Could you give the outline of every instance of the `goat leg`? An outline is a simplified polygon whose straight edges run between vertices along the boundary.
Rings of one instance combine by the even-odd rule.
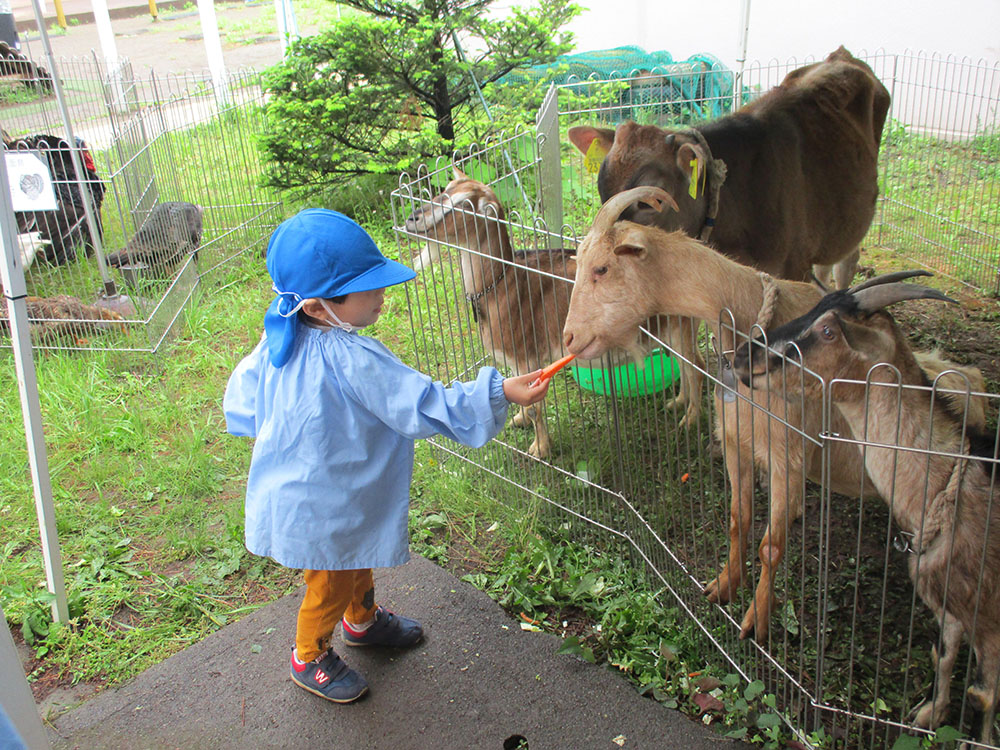
[[[684,416],[678,425],[678,429],[688,429],[694,427],[700,417],[701,409],[701,402],[705,365],[697,346],[697,334],[699,322],[690,318],[669,316],[667,342],[678,355],[681,378],[678,394],[666,404],[667,408],[687,407]]]
[[[725,409],[730,419],[724,419],[723,441],[726,466],[732,488],[729,524],[729,557],[720,574],[705,587],[705,594],[711,602],[721,604],[728,603],[742,584],[747,556],[747,545],[752,517],[752,502],[754,475],[751,445],[743,444],[739,439],[736,413],[735,404],[728,404]],[[723,407],[719,402],[720,416],[725,417],[722,411]]]
[[[995,628],[997,623],[986,624],[980,620],[979,626],[983,633],[976,636],[975,650],[977,661],[977,670],[975,683],[968,688],[967,695],[978,716],[978,724],[974,729],[977,741],[986,745],[992,745],[992,733],[998,696],[998,683],[1000,683],[1000,651],[998,647]]]
[[[544,409],[544,404],[537,403],[527,407],[522,410],[533,425],[535,437],[528,450],[529,455],[539,458],[547,458],[551,453],[551,444],[548,432]]]
[[[774,456],[769,477],[770,496],[769,522],[759,546],[758,553],[761,569],[753,601],[745,614],[741,623],[740,638],[754,637],[760,643],[766,638],[769,628],[770,616],[775,604],[773,585],[776,572],[785,554],[789,525],[801,516],[801,496],[804,479],[798,441],[792,440],[785,441],[773,440],[772,449],[784,442],[783,461]]]
[[[522,406],[511,419],[511,423],[516,427],[521,428],[526,428],[533,424],[527,412],[528,411],[527,407]]]
[[[941,653],[936,646],[932,647],[932,660],[935,670],[934,682],[929,695],[915,710],[915,725],[922,728],[933,729],[939,726],[946,715],[950,699],[950,688],[953,670],[958,653],[964,629],[960,621],[950,614],[937,612],[937,619],[942,619],[941,640]]]

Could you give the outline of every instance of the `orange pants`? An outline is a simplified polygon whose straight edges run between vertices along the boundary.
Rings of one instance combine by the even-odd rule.
[[[339,620],[344,616],[350,623],[361,624],[370,620],[375,614],[373,569],[353,570],[303,570],[307,590],[298,614],[296,640],[297,657],[303,661],[310,661],[321,655],[327,648],[334,630]]]

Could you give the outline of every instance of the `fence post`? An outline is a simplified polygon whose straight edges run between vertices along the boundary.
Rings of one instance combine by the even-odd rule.
[[[538,146],[540,165],[540,184],[541,214],[548,228],[547,245],[550,248],[562,247],[561,235],[563,222],[562,177],[560,153],[557,87],[552,83],[546,93],[536,118],[536,139]]]
[[[0,274],[10,331],[26,438],[29,464],[32,480],[48,589],[53,594],[52,609],[54,621],[65,623],[69,620],[67,596],[57,529],[47,450],[44,434],[37,379],[31,342],[24,268],[17,245],[14,213],[6,161],[6,148],[0,151]]]

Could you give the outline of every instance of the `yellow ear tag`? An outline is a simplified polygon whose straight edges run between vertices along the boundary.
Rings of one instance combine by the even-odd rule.
[[[585,155],[584,166],[588,173],[595,174],[599,173],[600,166],[607,152],[601,144],[598,138],[594,138],[591,143]]]
[[[693,199],[697,199],[698,181],[698,159],[690,160],[691,176],[689,187],[689,194]]]

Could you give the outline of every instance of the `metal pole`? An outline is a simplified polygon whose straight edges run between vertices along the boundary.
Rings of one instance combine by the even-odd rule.
[[[279,37],[281,41],[283,57],[287,52],[288,44],[292,38],[298,38],[298,33],[297,24],[291,0],[274,0],[275,4],[276,17]]]
[[[87,225],[103,284],[106,297],[117,297],[117,289],[106,264],[101,236],[98,230],[85,171],[80,157],[62,87],[61,79],[58,73],[49,38],[45,27],[39,0],[31,0],[41,41],[52,77],[53,89],[64,126],[72,163],[83,203]],[[4,167],[4,180],[2,184],[6,185],[6,167]]]
[[[15,232],[16,225],[5,156],[0,159],[0,224],[2,228],[2,250],[3,262],[0,266],[0,278],[6,303],[26,437],[48,588],[55,596],[52,607],[55,622],[65,622],[69,620],[67,598],[55,518],[55,514],[36,375],[33,358],[28,317],[26,283]]]
[[[739,109],[742,103],[742,84],[748,41],[750,8],[751,0],[741,0],[739,34],[737,57],[737,71],[734,82],[733,101],[732,110],[735,111]]]
[[[198,0],[198,7],[208,64],[214,84],[215,94],[219,104],[227,104],[229,100],[228,85],[219,32],[213,0]]]

